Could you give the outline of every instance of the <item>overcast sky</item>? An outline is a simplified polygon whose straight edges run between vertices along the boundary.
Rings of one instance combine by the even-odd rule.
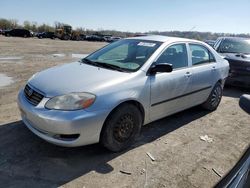
[[[112,29],[116,30],[137,32],[156,31],[173,31],[171,30],[187,31],[191,30],[196,31],[226,32],[227,33],[250,33],[250,0],[39,0],[0,0],[0,18],[13,18],[18,20],[20,25],[25,20],[38,22],[40,24],[45,23],[53,25],[55,21],[63,22],[71,25],[75,28],[80,27],[91,29]]]

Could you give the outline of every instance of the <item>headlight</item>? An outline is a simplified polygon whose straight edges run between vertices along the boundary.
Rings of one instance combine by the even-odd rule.
[[[93,104],[95,100],[95,95],[88,93],[70,93],[70,94],[54,97],[47,101],[47,102],[45,105],[46,108],[50,109],[59,110],[63,110],[67,111],[84,109],[87,108]]]

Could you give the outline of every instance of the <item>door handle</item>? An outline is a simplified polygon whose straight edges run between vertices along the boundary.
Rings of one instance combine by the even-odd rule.
[[[190,72],[186,72],[185,75],[187,78],[191,77],[192,73]]]
[[[216,67],[214,66],[212,66],[212,71],[216,71]]]

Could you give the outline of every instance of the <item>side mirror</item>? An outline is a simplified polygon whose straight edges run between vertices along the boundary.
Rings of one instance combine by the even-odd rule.
[[[163,72],[171,72],[173,71],[173,67],[172,64],[164,63],[160,63],[158,64],[154,64],[149,70],[149,74],[152,75],[156,74],[158,72],[162,73]]]
[[[240,98],[239,104],[242,109],[249,114],[250,114],[250,95],[242,95]]]

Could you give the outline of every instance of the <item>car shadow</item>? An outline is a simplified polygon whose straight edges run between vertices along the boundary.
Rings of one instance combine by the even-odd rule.
[[[233,86],[235,87],[229,86],[227,86],[224,88],[223,95],[224,96],[235,98],[240,98],[241,95],[246,94],[250,94],[250,89],[248,88],[237,87]]]
[[[105,174],[114,170],[114,168],[107,163],[125,152],[117,153],[109,152],[98,144],[88,146],[73,148],[66,148],[53,145],[46,142],[39,138],[29,131],[21,121],[11,123],[0,126],[0,187],[58,187],[83,175],[91,171],[94,171],[98,173]],[[205,116],[208,112],[203,110],[199,107],[193,108],[149,124],[143,127],[141,135],[133,146],[126,151],[135,148],[151,142],[201,117]]]

